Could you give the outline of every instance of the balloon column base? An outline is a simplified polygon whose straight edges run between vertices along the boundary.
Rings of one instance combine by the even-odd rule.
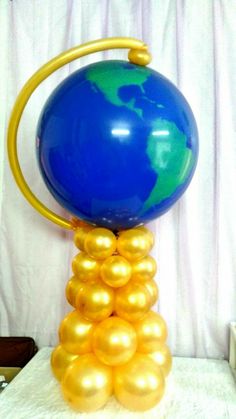
[[[67,301],[75,308],[62,320],[59,330],[60,344],[52,351],[51,364],[54,375],[60,381],[63,395],[72,408],[82,412],[88,412],[97,410],[106,404],[112,394],[127,409],[135,411],[144,411],[153,407],[162,399],[165,389],[165,379],[171,370],[172,358],[169,350],[166,345],[167,329],[165,322],[159,314],[151,310],[151,306],[158,300],[158,289],[154,279],[157,270],[155,260],[148,254],[155,242],[152,233],[144,227],[121,231],[115,235],[111,230],[81,224],[75,231],[74,242],[81,252],[72,260],[72,268],[74,275],[67,283],[66,292]]]

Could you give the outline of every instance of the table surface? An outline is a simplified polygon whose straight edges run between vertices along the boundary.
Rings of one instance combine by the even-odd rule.
[[[26,366],[0,395],[0,418],[9,419],[47,419],[51,418],[60,419],[116,419],[120,418],[125,419],[149,419],[153,418],[158,419],[229,419],[236,419],[236,386],[227,361],[186,358],[174,358],[172,373],[167,381],[167,387],[165,395],[161,402],[154,408],[145,412],[129,412],[117,403],[113,396],[105,407],[98,412],[90,413],[77,413],[70,409],[64,401],[61,395],[60,386],[51,373],[49,361],[52,348],[43,348],[38,353]]]

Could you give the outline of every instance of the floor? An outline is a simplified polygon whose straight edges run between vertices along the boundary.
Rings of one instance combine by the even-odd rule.
[[[61,396],[59,385],[52,375],[49,363],[51,348],[42,348],[32,360],[0,395],[0,417],[6,419],[47,419],[51,418],[60,419],[116,419],[120,418],[125,419],[149,419],[153,418],[158,419],[236,419],[236,385],[227,361],[183,358],[174,358],[173,369],[168,380],[166,393],[161,403],[154,408],[144,413],[129,412],[120,406],[113,397],[104,408],[97,412],[86,414],[75,413],[66,404]]]

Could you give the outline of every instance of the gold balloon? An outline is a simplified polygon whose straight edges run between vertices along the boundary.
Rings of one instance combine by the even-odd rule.
[[[103,364],[92,354],[88,354],[80,357],[67,369],[62,381],[62,391],[65,399],[73,409],[83,412],[89,412],[97,410],[106,404],[112,393],[113,387],[112,368]]]
[[[84,287],[80,289],[76,299],[76,307],[84,317],[92,321],[100,322],[111,315],[114,309],[114,304],[115,298],[113,289],[105,284],[103,281],[99,280],[93,283],[86,283]]]
[[[114,368],[114,393],[118,401],[125,407],[130,410],[137,411],[145,411],[155,406],[161,399],[164,393],[165,385],[164,377],[160,368],[147,355],[139,354],[135,354],[133,358],[129,362],[124,365],[120,366]]]
[[[91,225],[85,225],[81,227],[79,227],[77,228],[74,235],[74,242],[77,248],[78,248],[82,251],[84,251],[84,242],[87,235],[89,231],[91,231],[95,227]]]
[[[151,298],[151,306],[155,304],[158,298],[158,288],[156,282],[153,279],[143,282],[143,284],[149,293]]]
[[[164,344],[158,344],[155,352],[149,353],[148,356],[158,365],[159,365],[165,377],[166,376],[169,374],[172,366],[172,356],[169,349],[167,345],[163,343]]]
[[[100,263],[85,253],[81,252],[76,256],[75,257],[72,262],[72,269],[75,276],[79,279],[83,281],[92,281],[96,280],[99,276],[100,270]]]
[[[142,282],[151,279],[155,276],[157,269],[157,267],[155,259],[149,255],[140,260],[134,261],[132,264],[132,278],[136,280],[136,281],[140,281]]]
[[[96,259],[105,259],[112,255],[116,249],[116,236],[109,230],[105,228],[95,228],[89,232],[86,237],[84,243],[84,247],[86,252],[92,257]]]
[[[150,309],[151,305],[151,297],[149,293],[143,284],[134,282],[132,281],[125,286],[118,289],[115,294],[115,311],[118,316],[128,321],[133,322],[138,320],[144,316]]]
[[[108,285],[115,288],[121,287],[128,283],[131,277],[131,273],[132,271],[130,263],[123,257],[118,255],[113,255],[115,256],[111,256],[105,260],[101,266],[101,276],[104,282]]]
[[[78,359],[78,355],[72,354],[68,352],[60,345],[59,345],[52,351],[51,358],[51,367],[54,375],[60,382],[65,372],[68,367],[74,360]]]
[[[74,307],[76,307],[75,301],[76,303],[76,297],[78,294],[80,290],[84,285],[84,282],[78,279],[78,278],[74,276],[67,282],[66,289],[66,296],[68,303]]]
[[[133,327],[129,323],[119,317],[113,316],[102,322],[97,326],[93,335],[92,345],[95,354],[102,363],[112,366],[122,365],[131,359],[135,352],[137,347],[137,340],[135,331]]]
[[[149,252],[151,248],[150,238],[145,232],[139,229],[134,228],[120,232],[119,237],[117,241],[117,247],[118,253],[126,258],[131,261],[137,260],[142,258],[146,256]]]
[[[95,324],[88,320],[84,319],[80,313],[75,310],[67,315],[62,321],[60,325],[59,332],[59,339],[61,344],[65,350],[73,354],[84,354],[92,351],[92,345],[91,347],[92,340],[92,336],[95,328]]]
[[[166,324],[163,318],[157,313],[150,311],[141,319],[133,324],[137,334],[138,344],[137,351],[143,353],[155,352],[157,349],[159,344],[165,342],[167,337],[167,329]]]
[[[143,226],[137,226],[139,227],[135,227],[138,229],[144,232],[145,232],[149,239],[150,240],[151,248],[153,247],[155,241],[154,234],[150,230]]]
[[[134,50],[134,49],[129,51],[128,58],[131,62],[138,65],[142,65],[146,66],[147,65],[151,62],[152,58],[151,54],[146,51],[142,50]]]

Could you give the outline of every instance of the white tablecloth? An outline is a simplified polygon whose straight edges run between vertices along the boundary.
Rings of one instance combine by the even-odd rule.
[[[154,408],[144,413],[130,412],[120,406],[113,397],[104,408],[97,412],[86,414],[76,413],[69,408],[62,398],[59,385],[52,375],[49,363],[51,348],[43,348],[0,395],[0,419],[46,419],[50,418],[63,419],[116,419],[120,418],[125,419],[149,419],[153,418],[158,419],[162,418],[175,419],[236,419],[236,386],[227,361],[183,358],[175,358],[172,372],[168,380],[166,393],[161,403]]]

